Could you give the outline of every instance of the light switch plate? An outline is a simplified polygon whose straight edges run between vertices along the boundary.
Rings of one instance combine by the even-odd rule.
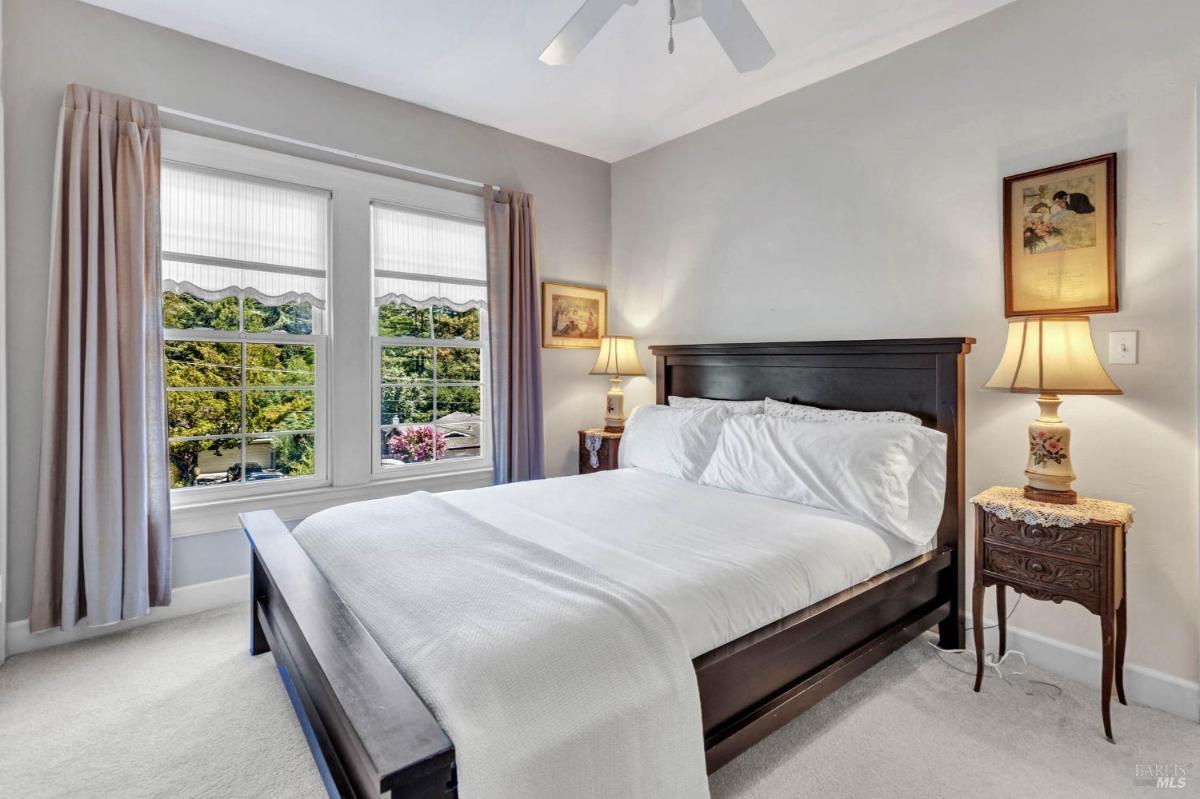
[[[1138,331],[1114,331],[1109,333],[1109,355],[1108,359],[1110,364],[1137,364],[1138,338]]]

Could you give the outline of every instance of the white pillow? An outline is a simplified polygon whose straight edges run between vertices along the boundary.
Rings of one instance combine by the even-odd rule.
[[[700,480],[702,484],[776,498],[842,513],[917,544],[927,543],[936,532],[942,513],[945,488],[946,435],[933,429],[908,424],[881,424],[861,421],[811,423],[764,415],[760,417],[732,417],[725,420],[718,445]]]
[[[729,415],[754,414],[760,414],[764,412],[764,400],[739,401],[727,400],[721,400],[693,397],[668,396],[668,402],[669,406],[678,408],[705,407],[719,408]]]
[[[638,467],[695,482],[703,472],[711,457],[722,429],[721,423],[728,416],[720,410],[710,407],[682,408],[657,405],[648,405],[637,408],[627,421],[618,454],[618,466],[623,467]]]
[[[805,405],[778,401],[767,397],[764,402],[764,410],[766,415],[770,416],[791,418],[796,420],[814,422],[853,421],[869,421],[883,423],[895,423],[921,425],[921,420],[917,417],[903,412],[893,411],[866,412],[847,410],[827,410]]]

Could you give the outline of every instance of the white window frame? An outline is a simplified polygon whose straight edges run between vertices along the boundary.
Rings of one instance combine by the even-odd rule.
[[[239,529],[238,513],[265,508],[273,509],[284,519],[295,520],[332,505],[415,490],[441,491],[491,485],[490,374],[485,330],[481,329],[481,415],[485,417],[481,438],[481,456],[380,469],[379,406],[374,280],[371,255],[370,207],[375,202],[435,214],[454,216],[483,223],[482,195],[412,182],[394,175],[343,166],[173,130],[163,130],[163,159],[331,192],[331,255],[328,267],[323,352],[317,352],[317,408],[319,429],[324,429],[324,471],[318,476],[184,489],[172,491],[172,528],[174,537]],[[236,332],[192,331],[165,331],[169,338],[200,340],[208,338],[243,341]],[[305,343],[302,336],[286,336],[289,343]],[[486,315],[481,315],[481,328],[486,327]],[[268,334],[246,334],[247,338]]]
[[[375,301],[374,280],[375,275],[425,282],[456,283],[487,288],[487,281],[389,270],[372,269],[372,362],[373,432],[377,442],[371,466],[373,479],[385,479],[403,474],[435,474],[459,471],[484,465],[490,468],[492,460],[491,424],[490,357],[490,342],[487,306],[479,310],[480,338],[479,343],[429,338],[379,336],[377,320],[378,308]],[[482,421],[480,436],[480,455],[476,457],[436,460],[427,462],[388,466],[383,464],[378,439],[386,425],[381,423],[382,409],[382,348],[393,346],[433,348],[435,377],[433,381],[435,417],[429,424],[436,430],[436,362],[436,349],[441,348],[479,349],[480,353],[480,414]],[[415,206],[411,204],[376,198],[370,206],[384,206],[412,212],[444,217],[484,225],[482,204],[476,217]],[[370,261],[374,264],[374,252]]]

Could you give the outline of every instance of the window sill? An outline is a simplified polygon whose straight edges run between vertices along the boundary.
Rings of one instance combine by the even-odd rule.
[[[435,492],[492,486],[492,467],[488,465],[446,472],[409,475],[376,475],[370,482],[351,486],[324,486],[248,496],[229,497],[171,507],[172,537],[176,538],[241,529],[238,514],[253,510],[272,509],[285,521],[297,520],[324,509],[351,502],[402,494],[420,490]]]

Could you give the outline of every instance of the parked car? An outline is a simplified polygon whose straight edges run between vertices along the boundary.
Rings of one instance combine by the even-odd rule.
[[[247,482],[252,481],[278,479],[284,477],[283,473],[275,469],[265,469],[259,463],[250,462],[246,464],[246,474],[245,479]],[[240,464],[235,464],[227,469],[227,477],[229,482],[235,482],[242,479]]]

